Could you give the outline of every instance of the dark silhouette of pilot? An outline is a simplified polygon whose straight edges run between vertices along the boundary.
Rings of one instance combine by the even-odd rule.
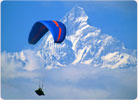
[[[43,84],[41,89],[40,85],[39,84],[39,89],[35,90],[36,94],[39,96],[43,95],[44,96],[45,95],[42,89],[43,88]]]

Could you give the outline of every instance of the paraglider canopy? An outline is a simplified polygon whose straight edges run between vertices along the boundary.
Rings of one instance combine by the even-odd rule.
[[[58,21],[40,21],[36,22],[33,26],[29,35],[28,42],[31,44],[36,44],[43,36],[43,35],[49,31],[51,32],[55,43],[60,43],[65,39],[66,33],[66,28],[64,24]]]

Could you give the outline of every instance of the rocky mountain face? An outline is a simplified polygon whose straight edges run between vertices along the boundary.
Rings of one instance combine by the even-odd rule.
[[[67,31],[67,35],[65,40],[60,44],[58,44],[54,43],[52,36],[50,32],[45,35],[41,43],[33,50],[35,57],[37,57],[45,68],[48,69],[59,67],[64,67],[71,64],[79,64],[77,63],[86,64],[90,64],[93,68],[94,66],[101,67],[115,68],[124,67],[132,67],[137,65],[136,50],[129,50],[118,40],[107,34],[102,33],[101,30],[95,27],[89,25],[87,22],[88,17],[85,12],[83,8],[79,7],[75,7],[65,15],[60,21],[64,23],[66,27]],[[14,58],[26,64],[27,60],[29,59],[24,49],[20,52],[14,53],[9,53],[8,56],[10,58]]]

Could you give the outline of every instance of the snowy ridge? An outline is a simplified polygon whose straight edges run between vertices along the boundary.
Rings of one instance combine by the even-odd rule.
[[[79,63],[86,64],[91,64],[92,66],[112,68],[125,67],[131,67],[136,66],[137,60],[136,55],[136,51],[126,49],[124,45],[121,42],[106,34],[101,33],[101,30],[88,24],[87,23],[88,16],[86,14],[83,8],[79,7],[74,7],[71,11],[66,14],[61,20],[65,25],[67,29],[67,36],[64,42],[60,44],[56,44],[53,42],[52,35],[50,34],[45,35],[45,37],[43,41],[39,44],[39,48],[35,50],[33,50],[33,54],[39,59],[42,64],[42,66],[48,69],[60,67],[64,67],[70,64],[75,64]],[[14,58],[17,60],[19,60],[25,64],[27,63],[27,54],[24,49],[23,51],[16,53],[9,53],[9,58]]]

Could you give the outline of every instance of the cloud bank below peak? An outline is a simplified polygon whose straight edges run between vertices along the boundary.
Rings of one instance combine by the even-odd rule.
[[[76,65],[71,65],[67,67],[60,68],[49,70],[44,70],[42,69],[36,72],[41,75],[36,77],[30,78],[24,78],[19,76],[14,78],[9,78],[6,80],[3,76],[2,81],[2,82],[6,84],[2,84],[2,95],[6,98],[15,99],[19,98],[20,99],[26,98],[35,99],[33,98],[41,99],[37,97],[31,89],[35,90],[38,86],[38,82],[42,82],[44,86],[43,90],[46,92],[46,96],[42,97],[44,99],[67,99],[65,98],[72,99],[122,99],[135,99],[136,97],[137,91],[136,87],[137,87],[136,83],[137,79],[136,74],[136,68],[118,69],[110,70],[112,69],[104,68],[94,67],[83,64],[78,64]],[[11,91],[13,90],[12,95],[13,96],[9,96],[9,92],[6,92],[9,88],[6,87],[10,86]],[[12,87],[16,87],[16,91],[24,90],[23,93],[18,92],[18,93],[12,89]],[[21,88],[24,87],[29,87],[25,89]],[[25,95],[21,95],[25,93]],[[19,95],[18,97],[15,95]],[[17,84],[16,85],[16,86],[13,85]]]

